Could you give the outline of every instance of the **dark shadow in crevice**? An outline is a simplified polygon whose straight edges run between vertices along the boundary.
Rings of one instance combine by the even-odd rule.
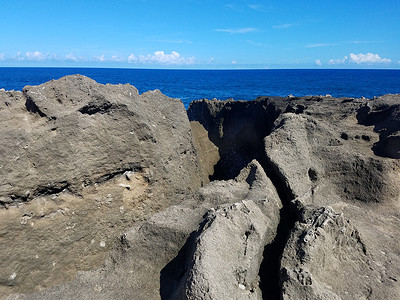
[[[398,133],[400,130],[400,104],[394,104],[390,105],[383,102],[378,104],[377,104],[372,109],[369,105],[365,105],[358,109],[356,116],[359,124],[367,126],[374,126],[374,131],[379,134],[379,141],[373,144],[372,150],[376,156],[398,159],[400,158],[400,134]],[[370,137],[363,134],[362,139],[368,143],[370,141]]]
[[[200,223],[198,230],[192,232],[187,239],[183,247],[179,251],[176,257],[172,260],[161,270],[160,275],[160,295],[162,300],[175,300],[180,291],[183,289],[190,271],[193,267],[194,263],[193,260],[192,261],[196,245],[196,240],[199,234],[208,220],[205,218],[202,223]]]
[[[273,242],[265,246],[263,254],[264,258],[260,266],[259,274],[260,280],[260,288],[264,299],[272,300],[277,299],[281,299],[280,266],[281,257],[291,231],[294,227],[295,223],[298,218],[298,211],[291,202],[295,197],[289,186],[287,186],[284,176],[279,171],[276,165],[269,160],[263,152],[259,160],[259,161],[268,177],[274,185],[277,191],[283,207],[280,210],[280,221],[277,228],[277,232]]]
[[[259,162],[275,187],[282,203],[282,208],[280,212],[280,221],[274,241],[270,244],[265,246],[264,253],[264,259],[259,269],[260,286],[264,299],[280,299],[281,295],[280,276],[280,260],[289,235],[297,219],[298,212],[291,204],[294,196],[284,177],[279,171],[276,165],[267,158],[265,150],[264,138],[271,134],[275,122],[283,110],[302,114],[307,107],[296,105],[288,106],[282,98],[277,101],[266,98],[251,102],[229,102],[219,111],[211,114],[208,109],[207,103],[199,103],[188,110],[189,119],[199,121],[209,133],[210,140],[219,148],[220,160],[214,168],[214,175],[209,178],[213,180],[227,180],[235,178],[254,158]]]

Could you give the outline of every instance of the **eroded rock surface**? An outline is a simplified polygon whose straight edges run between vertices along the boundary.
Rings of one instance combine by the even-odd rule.
[[[84,76],[68,76],[39,86],[26,86],[22,92],[0,92],[0,245],[0,297],[13,292],[32,292],[73,279],[77,271],[92,269],[102,264],[116,237],[126,228],[159,210],[180,201],[182,195],[198,189],[207,178],[202,178],[194,147],[190,125],[183,105],[179,100],[166,97],[156,90],[141,94],[131,85],[102,85]]]
[[[322,207],[318,208],[306,206],[300,214],[300,219],[296,224],[290,236],[281,261],[281,274],[283,299],[369,299],[382,299],[386,298],[384,294],[373,294],[373,288],[381,278],[375,264],[357,230],[351,222],[343,217],[343,214],[337,214],[329,207]],[[348,276],[356,272],[357,276]]]
[[[257,162],[253,161],[235,180],[214,182],[202,188],[193,196],[176,205],[154,215],[148,220],[133,227],[121,236],[116,247],[111,253],[104,266],[96,271],[81,272],[73,281],[33,295],[12,295],[8,299],[129,299],[203,299],[223,299],[231,296],[235,299],[262,299],[258,286],[258,273],[264,246],[274,238],[279,218],[280,200],[274,187]]]
[[[372,99],[334,99],[329,96],[297,97],[261,97],[253,101],[236,101],[200,100],[192,103],[186,115],[182,103],[155,91],[140,95],[131,85],[103,86],[83,76],[71,76],[36,87],[27,87],[21,92],[0,92],[1,139],[0,178],[0,236],[2,261],[0,267],[0,295],[12,299],[324,299],[400,299],[400,249],[397,238],[400,234],[399,218],[400,172],[398,133],[400,129],[399,95],[387,95]]]
[[[383,299],[400,297],[400,290],[396,285],[400,276],[400,250],[395,238],[399,233],[399,199],[400,191],[399,178],[400,165],[397,156],[400,148],[395,137],[400,128],[399,95],[387,95],[372,99],[336,99],[326,96],[295,98],[260,98],[252,102],[216,101],[203,100],[191,103],[188,114],[191,120],[197,120],[210,130],[210,138],[220,150],[221,159],[219,164],[230,163],[229,172],[223,173],[222,177],[229,177],[233,169],[236,173],[244,161],[257,158],[275,185],[288,212],[285,216],[287,223],[298,221],[293,230],[285,229],[290,240],[276,243],[275,249],[284,248],[280,275],[280,295],[285,299]],[[308,248],[307,243],[299,244],[298,240],[311,233],[304,229],[300,233],[301,224],[315,221],[304,221],[303,206],[315,205],[315,214],[322,209],[330,223],[328,233],[321,229],[317,229],[317,241]],[[336,243],[341,243],[345,240],[349,240],[343,251],[335,248]],[[253,136],[263,136],[264,143],[253,144]],[[360,251],[359,244],[351,241],[357,238],[362,242],[364,251]],[[302,263],[299,257],[304,254],[308,262]],[[343,277],[337,276],[341,272],[348,275]],[[352,280],[345,282],[348,276],[352,276]],[[247,135],[249,128],[254,132]]]

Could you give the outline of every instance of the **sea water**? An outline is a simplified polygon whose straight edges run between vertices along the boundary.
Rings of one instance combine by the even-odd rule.
[[[390,93],[400,93],[400,70],[350,69],[294,69],[260,70],[180,70],[138,69],[88,68],[14,68],[2,67],[0,71],[0,88],[7,90],[20,90],[27,85],[38,85],[53,79],[57,79],[66,75],[77,74],[85,75],[101,83],[122,84],[129,83],[136,87],[140,93],[157,89],[169,97],[181,99],[186,108],[191,101],[204,98],[211,99],[215,98],[223,100],[231,98],[238,100],[252,100],[260,96],[286,96],[291,94],[295,96],[322,95],[328,94],[334,97],[350,97],[357,98],[362,97],[371,98]]]

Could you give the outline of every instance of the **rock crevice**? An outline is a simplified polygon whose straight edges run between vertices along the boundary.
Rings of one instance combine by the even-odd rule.
[[[29,85],[21,92],[0,92],[0,216],[0,267],[0,299],[104,299],[391,299],[399,299],[400,255],[397,238],[399,234],[400,164],[398,158],[400,147],[396,136],[400,130],[399,95],[387,95],[374,99],[336,99],[329,96],[291,97],[261,97],[253,101],[194,100],[187,113],[179,100],[166,97],[156,90],[141,94],[131,85],[103,85],[83,76],[69,76],[34,87]]]

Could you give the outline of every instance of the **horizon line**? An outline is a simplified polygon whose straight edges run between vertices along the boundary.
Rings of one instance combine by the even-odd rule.
[[[157,68],[146,68],[136,67],[132,68],[128,67],[114,67],[81,66],[0,66],[0,69],[10,68],[19,69],[17,68],[42,69],[114,69],[137,70],[159,70],[174,71],[172,70],[181,71],[227,71],[264,70],[400,70],[400,68],[364,68],[366,67],[358,68],[320,68],[322,67],[314,68],[253,68]]]

